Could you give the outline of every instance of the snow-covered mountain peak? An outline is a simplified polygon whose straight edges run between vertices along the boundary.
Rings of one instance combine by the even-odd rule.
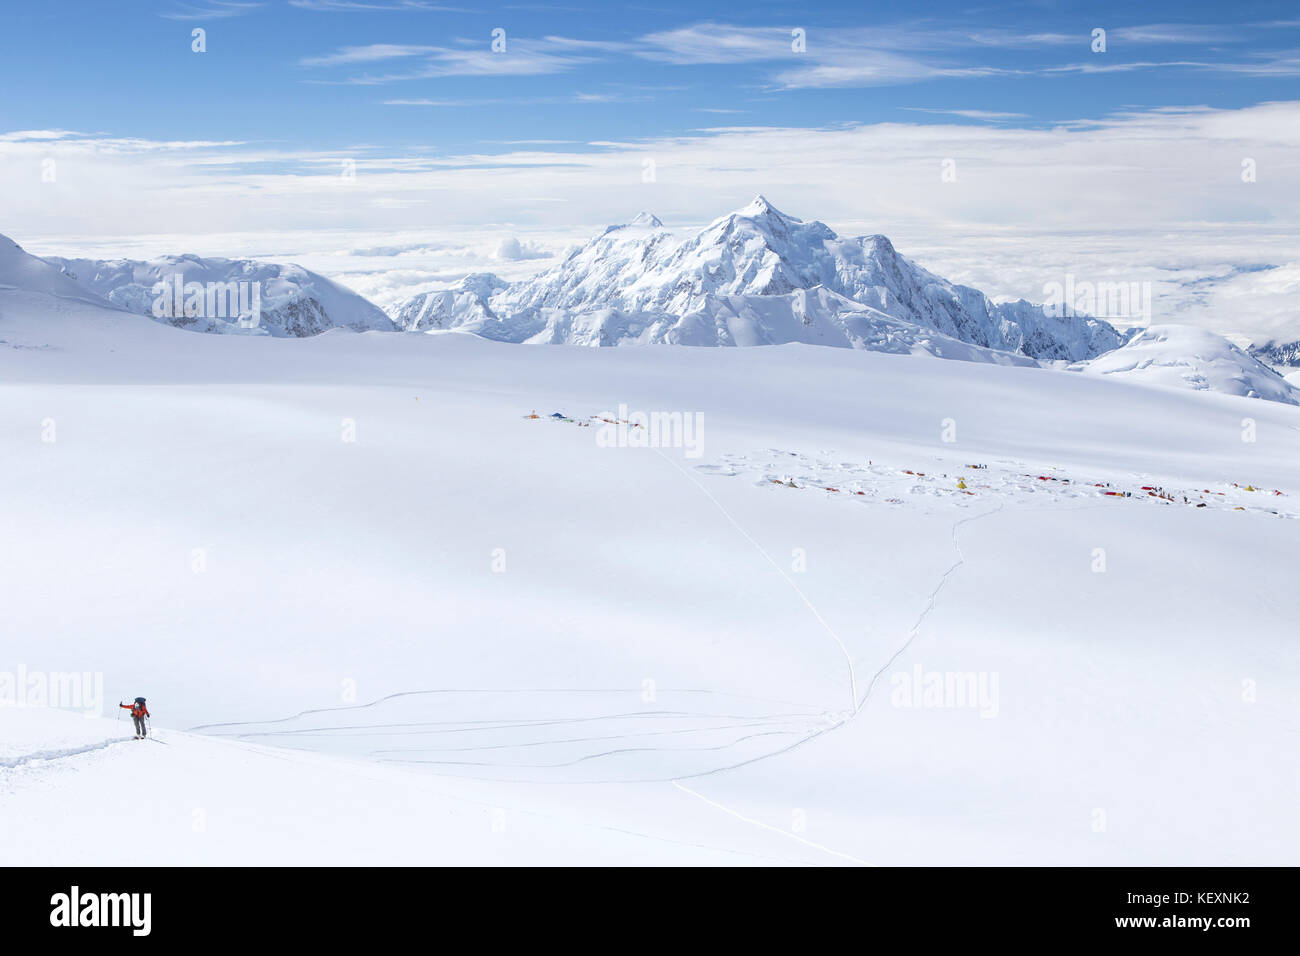
[[[758,219],[774,218],[784,220],[788,222],[797,223],[803,221],[779,211],[763,194],[758,194],[746,205],[730,214],[741,218]]]
[[[823,242],[837,238],[835,233],[823,223],[817,221],[807,222],[781,212],[762,195],[758,195],[748,204],[740,209],[714,220],[693,242],[699,246],[725,246],[737,251],[744,250],[747,255],[761,254],[764,249],[780,259],[802,259],[807,257],[811,249]]]
[[[882,348],[877,331],[889,325],[892,349],[901,333],[881,317],[908,326],[909,342],[928,330],[967,345],[1042,360],[1083,361],[1120,346],[1128,339],[1104,321],[1081,316],[1050,318],[1028,301],[997,305],[975,289],[949,283],[905,258],[883,234],[842,239],[823,222],[789,216],[759,194],[749,204],[716,220],[695,235],[682,238],[665,229],[657,218],[644,213],[629,223],[608,227],[550,269],[504,288],[464,286],[415,297],[393,315],[401,329],[465,328],[501,340],[598,343],[663,342],[704,345],[813,341],[863,348]],[[792,324],[788,320],[808,296],[818,304]],[[868,322],[863,310],[876,313]]]
[[[654,229],[663,228],[663,223],[658,217],[646,211],[642,211],[635,216],[627,225],[635,227],[653,228]]]
[[[898,254],[890,239],[886,236],[881,234],[860,237],[859,242],[862,248],[877,258],[884,257],[894,257]]]
[[[475,293],[485,298],[508,287],[509,283],[502,279],[494,273],[482,272],[476,272],[467,274],[446,288],[450,290]]]
[[[492,296],[508,288],[509,284],[492,273],[469,273],[446,288],[422,293],[401,304],[390,316],[398,330],[425,332],[492,322],[498,318],[489,305]]]
[[[611,236],[618,239],[638,238],[644,235],[664,230],[664,225],[656,216],[643,210],[626,223],[619,223],[608,226],[596,238]]]

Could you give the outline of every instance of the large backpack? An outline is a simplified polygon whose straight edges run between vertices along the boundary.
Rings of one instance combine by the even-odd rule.
[[[143,706],[146,702],[146,699],[142,697],[135,698],[135,703]]]

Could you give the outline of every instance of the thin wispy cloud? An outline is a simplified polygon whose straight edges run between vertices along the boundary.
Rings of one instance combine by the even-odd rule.
[[[207,0],[207,2],[196,4],[177,4],[174,8],[158,13],[161,17],[174,20],[191,20],[202,19],[207,20],[222,19],[246,15],[264,6],[259,2],[240,2],[240,0]]]
[[[1175,44],[1212,44],[1237,42],[1246,38],[1241,30],[1235,26],[1174,24],[1152,24],[1136,26],[1120,26],[1109,31],[1110,37],[1129,43]]]
[[[360,63],[367,63],[412,56],[433,54],[440,51],[440,47],[392,44],[372,44],[364,46],[347,47],[328,55],[303,59],[299,64],[305,66],[329,66]]]
[[[60,140],[83,135],[72,131],[64,130],[19,130],[0,134],[0,142],[24,142]]]
[[[1083,62],[1042,68],[1041,74],[1095,74],[1118,73],[1153,70],[1180,69],[1263,77],[1300,77],[1300,54],[1281,54],[1269,53],[1261,55],[1256,62],[1188,60],[1111,62]]]
[[[415,60],[419,63],[406,71],[382,74],[357,74],[338,79],[321,78],[312,81],[353,85],[376,85],[422,79],[457,76],[517,76],[540,75],[564,72],[594,61],[588,51],[605,45],[557,37],[507,39],[504,50],[494,50],[486,40],[480,45],[454,47],[393,44],[374,44],[357,47],[345,47],[331,54],[303,59],[299,65],[312,68],[356,65],[394,60]]]
[[[1214,68],[1226,72],[1252,76],[1292,77],[1300,76],[1300,51],[1290,51],[1282,54],[1262,54],[1257,57],[1257,62],[1215,64]]]
[[[1260,34],[1259,27],[1206,24],[1116,25],[1107,31],[1110,48],[1097,57],[1090,28],[1076,32],[946,25],[931,21],[912,21],[866,27],[778,27],[696,22],[650,32],[631,39],[550,34],[538,38],[503,36],[503,45],[495,50],[488,37],[431,45],[384,43],[342,47],[332,52],[303,58],[299,64],[312,69],[343,68],[396,59],[417,61],[413,68],[392,72],[320,77],[315,82],[370,85],[454,76],[521,76],[555,74],[591,67],[607,74],[630,57],[674,68],[751,67],[744,79],[752,88],[780,91],[883,86],[947,80],[1126,73],[1171,68],[1264,76],[1287,76],[1295,72],[1297,58],[1289,51],[1256,51],[1248,61],[1224,57],[1218,47]],[[1174,44],[1206,56],[1162,58],[1132,54]]]
[[[931,114],[956,116],[969,119],[996,121],[1027,118],[1027,114],[1016,112],[1007,112],[971,109],[949,109],[914,107],[901,107],[905,111]]]
[[[740,26],[703,22],[648,34],[640,39],[636,53],[643,58],[678,66],[767,64],[775,68],[770,80],[780,89],[859,87],[948,79],[1119,72],[1174,67],[1289,76],[1291,58],[1273,53],[1267,66],[1192,59],[1126,61],[1120,58],[1125,45],[1215,45],[1245,39],[1242,29],[1234,26],[1159,24],[1115,27],[1108,32],[1109,42],[1116,45],[1103,61],[1083,60],[1069,64],[1011,66],[970,61],[984,50],[1076,50],[1081,57],[1090,55],[1091,31],[1076,33],[940,28],[924,23],[865,28],[827,28],[806,30],[796,43],[790,28]]]
[[[652,96],[645,94],[633,94],[614,92],[576,92],[574,96],[574,101],[580,103],[619,103],[642,102],[653,100]]]
[[[426,98],[409,98],[405,99],[391,99],[382,101],[382,105],[391,106],[437,107],[457,107],[477,105],[483,101],[463,100],[438,100]]]
[[[451,11],[459,8],[418,0],[289,0],[289,5],[296,8],[320,12],[376,12],[395,11],[399,12],[422,11]]]
[[[1004,48],[1058,46],[1074,44],[1086,46],[1086,34],[1027,33],[1005,30],[938,28],[930,24],[882,26],[866,28],[811,28],[803,31],[801,44],[795,44],[794,30],[789,27],[757,27],[705,22],[654,32],[639,38],[637,53],[645,58],[675,64],[716,64],[828,58],[840,60],[855,52],[883,53],[904,51],[918,53],[981,47]]]
[[[244,140],[157,140],[133,137],[115,137],[99,134],[65,130],[23,130],[0,133],[0,142],[45,147],[56,146],[61,153],[70,153],[74,152],[115,154],[133,152],[139,153],[210,149],[226,147],[240,147],[246,145]]]
[[[554,105],[568,103],[589,104],[640,102],[651,100],[651,96],[614,93],[579,93],[565,95],[536,97],[442,99],[422,98],[394,98],[381,101],[381,105],[405,107],[460,108],[480,108],[505,105]]]

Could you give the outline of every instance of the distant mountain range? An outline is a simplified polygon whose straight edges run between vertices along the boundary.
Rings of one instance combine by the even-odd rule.
[[[997,304],[977,290],[936,277],[897,252],[882,235],[842,239],[824,224],[784,215],[760,195],[745,207],[716,220],[696,235],[679,241],[657,218],[644,212],[625,225],[610,226],[551,269],[511,285],[490,274],[472,274],[448,289],[417,296],[393,310],[394,322],[405,330],[460,329],[503,341],[589,345],[666,344],[720,346],[795,342],[1007,361],[1012,355],[1032,360],[1083,361],[1123,345],[1128,337],[1103,320],[1083,316],[1047,317],[1041,307],[1024,301]]]
[[[386,313],[364,298],[301,266],[181,255],[144,261],[36,258],[0,236],[0,284],[145,315],[175,327],[210,333],[307,337],[332,330],[402,332],[461,331],[504,342],[593,346],[653,345],[744,346],[802,343],[1009,365],[1053,364],[1074,370],[1295,403],[1300,394],[1269,366],[1300,362],[1300,344],[1268,344],[1251,356],[1218,335],[1177,325],[1120,331],[1102,319],[1076,314],[1060,316],[1025,300],[997,304],[980,291],[939,278],[900,254],[883,234],[843,239],[821,222],[798,220],[758,196],[746,206],[715,220],[698,233],[681,239],[648,212],[602,231],[549,269],[513,284],[489,273],[473,273],[448,286],[416,295]],[[257,289],[256,316],[246,309],[185,308],[181,289]]]

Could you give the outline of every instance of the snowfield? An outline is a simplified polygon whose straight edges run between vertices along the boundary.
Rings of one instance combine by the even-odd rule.
[[[467,334],[327,333],[306,339],[193,335],[82,296],[53,266],[36,276],[0,278],[0,588],[0,673],[102,673],[106,699],[101,719],[40,707],[0,706],[0,859],[12,864],[306,863],[1291,864],[1299,850],[1295,622],[1300,616],[1300,408],[1116,375],[795,344],[758,348],[524,348]],[[641,448],[653,412],[693,423],[698,445]],[[135,742],[112,708],[147,695],[159,742]]]
[[[1177,325],[1158,325],[1141,331],[1122,347],[1079,366],[1080,370],[1103,375],[1120,375],[1166,386],[1185,387],[1296,404],[1300,403],[1295,387],[1276,372],[1222,337],[1201,329]]]

